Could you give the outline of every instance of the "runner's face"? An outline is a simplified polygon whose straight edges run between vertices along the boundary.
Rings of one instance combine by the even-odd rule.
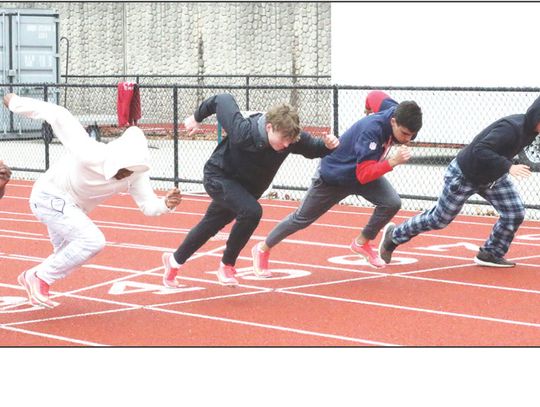
[[[397,124],[397,122],[394,117],[393,119],[392,117],[391,122],[391,123],[393,135],[397,141],[401,144],[405,144],[409,143],[414,136],[415,134],[405,127]]]
[[[268,136],[269,143],[272,148],[276,151],[282,151],[286,149],[290,144],[297,142],[299,138],[295,140],[284,136],[280,131],[275,131],[270,123],[268,123],[266,128]]]

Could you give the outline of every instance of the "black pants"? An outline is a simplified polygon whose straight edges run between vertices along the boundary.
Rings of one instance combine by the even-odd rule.
[[[202,219],[188,234],[186,238],[173,255],[178,264],[183,263],[212,237],[233,220],[237,219],[230,233],[222,259],[223,264],[234,265],[240,252],[247,243],[258,225],[262,215],[262,207],[257,201],[259,195],[251,193],[237,181],[215,173],[209,174],[205,173],[204,180],[204,186],[212,201]]]

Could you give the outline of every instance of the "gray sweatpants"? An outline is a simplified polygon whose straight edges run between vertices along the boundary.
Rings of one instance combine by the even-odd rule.
[[[376,206],[374,211],[368,223],[364,228],[362,233],[365,238],[371,240],[375,238],[379,232],[392,218],[399,210],[401,206],[401,199],[390,183],[383,176],[367,184],[357,184],[350,186],[338,186],[326,184],[317,174],[301,204],[296,210],[281,221],[269,234],[265,242],[268,247],[273,247],[290,235],[310,225],[343,199],[350,195],[360,195]]]

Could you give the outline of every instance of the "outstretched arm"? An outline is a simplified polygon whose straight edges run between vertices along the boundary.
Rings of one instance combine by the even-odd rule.
[[[307,158],[317,158],[326,156],[339,146],[339,139],[332,134],[327,134],[322,137],[315,137],[303,130],[300,135],[300,140],[292,145],[291,152],[302,155]]]
[[[169,190],[164,198],[160,198],[156,195],[151,186],[149,176],[145,173],[137,177],[130,186],[129,192],[139,208],[146,216],[156,216],[173,211],[181,201],[181,192],[176,188]]]
[[[245,119],[241,113],[234,97],[229,94],[220,94],[211,97],[202,102],[195,112],[193,116],[188,117],[185,121],[186,130],[190,132],[190,135],[196,132],[200,127],[200,123],[206,118],[216,113],[218,122],[220,123],[230,139],[232,143],[242,143],[250,138],[250,124],[249,120]]]
[[[88,149],[97,142],[89,137],[84,128],[76,118],[65,108],[55,104],[31,98],[17,96],[16,94],[11,93],[4,96],[4,104],[13,112],[32,119],[47,121],[51,126],[55,134],[62,143],[69,151],[77,156],[83,157],[88,154]]]

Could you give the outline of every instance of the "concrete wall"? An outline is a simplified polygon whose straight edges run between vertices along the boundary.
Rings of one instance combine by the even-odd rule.
[[[1,7],[26,8],[47,8],[56,10],[60,15],[60,35],[68,38],[70,45],[69,74],[199,74],[330,75],[330,3],[91,3],[34,2],[18,3],[5,2]],[[66,43],[61,44],[61,73],[65,74]]]

